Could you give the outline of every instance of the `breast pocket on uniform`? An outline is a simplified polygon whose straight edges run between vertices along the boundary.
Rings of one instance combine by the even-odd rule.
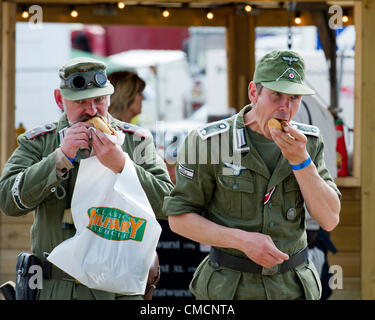
[[[301,213],[303,209],[303,205],[304,201],[297,181],[294,175],[290,175],[284,182],[284,189],[285,193],[284,200],[284,215],[287,220],[291,222],[296,222]]]
[[[233,176],[219,175],[218,178],[218,191],[215,195],[215,199],[216,205],[219,210],[225,210],[225,213],[231,216],[240,218],[241,217],[250,217],[246,212],[252,211],[255,206],[254,201],[255,201],[254,190],[254,182],[249,178],[241,177],[237,176]]]

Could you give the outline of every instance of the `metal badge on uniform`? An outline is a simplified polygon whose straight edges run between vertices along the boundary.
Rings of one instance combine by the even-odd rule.
[[[300,58],[296,57],[283,56],[282,59],[283,60],[289,63],[287,64],[290,66],[291,66],[293,62],[297,62],[300,60],[298,59]]]
[[[181,175],[187,178],[192,179],[193,179],[194,174],[194,170],[192,169],[187,168],[182,165],[179,162],[178,166],[178,170]]]
[[[270,201],[271,197],[275,190],[276,186],[273,186],[266,194],[264,198],[264,205],[265,205]]]
[[[295,208],[293,207],[291,208],[289,208],[287,212],[287,219],[291,221],[292,220],[294,220],[297,215],[297,212]]]
[[[69,127],[66,127],[62,129],[58,132],[59,136],[58,134],[59,140],[59,146],[61,146],[65,136],[65,133],[68,128]]]
[[[223,162],[224,166],[233,170],[233,174],[234,176],[238,176],[240,175],[242,171],[246,170],[247,168],[242,166],[227,162]]]
[[[239,129],[236,130],[237,136],[238,146],[241,147],[247,144],[245,136],[245,129],[243,128]]]

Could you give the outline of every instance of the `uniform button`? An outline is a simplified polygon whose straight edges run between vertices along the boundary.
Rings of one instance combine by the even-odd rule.
[[[56,187],[53,187],[49,190],[53,193],[56,191]]]
[[[206,130],[202,130],[201,132],[204,136],[207,132]]]
[[[62,168],[61,171],[63,173],[67,172],[67,168]]]
[[[287,212],[287,218],[288,220],[292,220],[296,217],[297,213],[295,208],[289,208]]]
[[[269,202],[268,207],[271,208],[272,208],[272,204],[273,203]]]
[[[220,127],[222,129],[226,128],[225,124],[220,124],[219,128]]]
[[[273,228],[275,224],[272,220],[269,224],[269,227],[272,228]]]
[[[46,126],[45,124],[45,128],[48,130],[52,129],[52,125],[48,124]]]
[[[238,186],[239,188],[238,184],[233,184],[232,189],[234,190],[238,190]]]
[[[215,269],[219,269],[220,267],[219,263],[215,262],[211,260],[213,268]]]

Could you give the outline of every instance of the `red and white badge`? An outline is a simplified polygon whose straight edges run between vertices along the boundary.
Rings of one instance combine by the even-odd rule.
[[[276,187],[277,186],[273,186],[265,195],[264,200],[264,205],[266,205],[269,201],[271,198],[272,194],[273,194]]]

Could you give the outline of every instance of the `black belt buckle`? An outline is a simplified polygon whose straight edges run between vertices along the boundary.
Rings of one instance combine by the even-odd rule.
[[[262,269],[261,274],[265,276],[269,276],[274,275],[278,273],[280,273],[280,265],[278,264],[276,265],[275,265],[269,268],[262,267]]]

